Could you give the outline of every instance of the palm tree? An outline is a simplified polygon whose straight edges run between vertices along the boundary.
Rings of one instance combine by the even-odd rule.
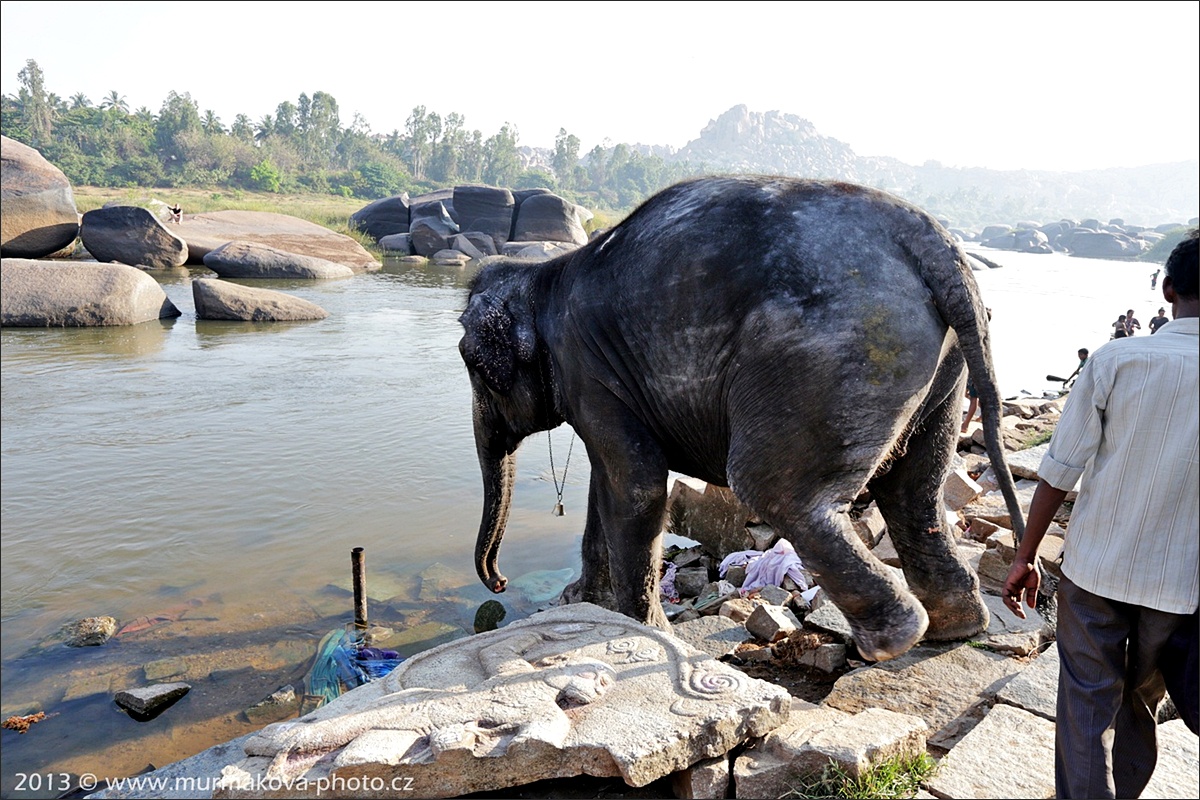
[[[71,96],[71,110],[91,108],[91,102],[83,92],[78,92]]]
[[[100,103],[99,108],[103,110],[114,109],[126,113],[130,110],[125,96],[121,95],[115,90],[111,90],[102,102]]]
[[[213,110],[209,109],[205,111],[201,122],[201,126],[204,132],[209,135],[225,134],[225,128]]]

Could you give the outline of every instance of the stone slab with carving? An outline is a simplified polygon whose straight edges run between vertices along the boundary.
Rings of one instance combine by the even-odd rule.
[[[670,635],[594,605],[583,603],[553,608],[500,629],[436,647],[410,659],[385,678],[348,693],[298,721],[271,725],[246,741],[246,758],[226,767],[216,797],[304,797],[303,780],[314,795],[321,780],[335,781],[353,797],[386,795],[398,786],[415,797],[449,797],[581,774],[623,778],[630,786],[642,786],[706,759],[723,755],[747,739],[764,735],[786,721],[791,700],[785,689],[736,671]]]

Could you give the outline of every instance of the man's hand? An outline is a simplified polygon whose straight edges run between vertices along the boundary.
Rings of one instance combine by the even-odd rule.
[[[1002,595],[1004,604],[1019,618],[1025,619],[1026,615],[1021,605],[1022,597],[1031,609],[1036,606],[1037,594],[1041,579],[1040,571],[1035,563],[1016,558],[1007,577]]]

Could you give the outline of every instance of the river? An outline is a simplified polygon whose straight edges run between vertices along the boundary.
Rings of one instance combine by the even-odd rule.
[[[4,716],[39,708],[51,716],[23,736],[4,731],[3,794],[24,797],[55,795],[17,791],[19,776],[52,771],[115,777],[169,762],[253,729],[236,713],[248,703],[231,686],[264,696],[277,687],[237,677],[235,667],[294,680],[304,673],[282,660],[216,663],[207,682],[156,721],[139,724],[118,711],[109,693],[80,686],[98,675],[116,675],[108,690],[121,689],[149,659],[249,647],[253,641],[287,634],[309,648],[352,604],[328,586],[349,581],[351,548],[365,547],[369,587],[398,585],[432,566],[446,592],[430,617],[381,604],[377,612],[394,625],[406,618],[466,628],[486,593],[473,576],[472,553],[482,491],[471,431],[469,384],[456,348],[469,270],[387,264],[381,271],[342,281],[265,283],[320,304],[331,316],[316,323],[246,324],[195,320],[188,273],[159,278],[183,317],[114,329],[3,329],[0,333],[2,404],[2,684]],[[1003,395],[1045,392],[1047,373],[1068,374],[1076,365],[1076,350],[1103,344],[1117,315],[1132,306],[1145,329],[1162,299],[1148,284],[1154,265],[989,252],[1004,267],[975,274],[992,311],[995,360]],[[587,455],[566,426],[527,441],[519,454],[517,487],[500,564],[511,579],[536,570],[577,570],[588,479]],[[97,614],[126,622],[147,616],[154,629],[95,648],[72,649],[47,644],[63,623]],[[517,591],[502,596],[514,617],[529,613],[538,603]],[[565,517],[550,514],[566,465]]]

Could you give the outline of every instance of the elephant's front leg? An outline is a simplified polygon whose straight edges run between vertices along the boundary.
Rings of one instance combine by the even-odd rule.
[[[610,576],[609,551],[597,503],[596,477],[593,473],[590,485],[586,520],[582,544],[582,572],[580,580],[565,588],[563,595],[566,602],[587,602],[618,611],[618,607]]]
[[[588,527],[595,533],[590,551],[585,533],[584,574],[597,582],[606,571],[619,611],[639,621],[671,631],[660,601],[661,539],[666,503],[667,464],[661,446],[633,420],[614,423],[614,416],[606,421],[602,448],[589,445],[592,468]],[[607,567],[599,562],[607,558]],[[588,559],[596,559],[589,567]]]

